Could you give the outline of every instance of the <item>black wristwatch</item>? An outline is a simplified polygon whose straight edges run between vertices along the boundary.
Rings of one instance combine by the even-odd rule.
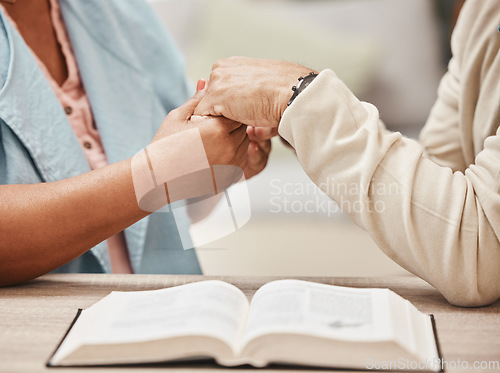
[[[298,78],[299,82],[297,86],[293,86],[292,89],[293,93],[287,105],[289,106],[298,95],[313,81],[318,74],[314,73],[315,72],[310,72],[306,77],[302,77]]]

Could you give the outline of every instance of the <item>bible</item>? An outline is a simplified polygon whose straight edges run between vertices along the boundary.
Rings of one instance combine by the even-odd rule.
[[[209,280],[164,289],[132,292],[113,292],[87,309],[80,312],[61,343],[49,360],[47,366],[96,366],[167,362],[208,358],[223,366],[251,365],[257,367],[278,364],[357,369],[385,369],[389,363],[395,369],[439,371],[439,351],[432,317],[421,312],[408,301],[388,289],[349,288],[297,280],[280,280],[269,282],[256,291],[250,302],[241,290],[225,281]]]

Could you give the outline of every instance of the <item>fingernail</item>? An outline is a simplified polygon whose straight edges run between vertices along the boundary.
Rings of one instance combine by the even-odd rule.
[[[202,90],[206,87],[206,81],[203,79],[199,79],[197,83],[196,91],[198,92]]]

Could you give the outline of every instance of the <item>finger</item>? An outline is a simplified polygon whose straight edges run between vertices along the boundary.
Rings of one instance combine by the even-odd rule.
[[[248,149],[247,166],[245,170],[245,177],[248,179],[256,175],[262,171],[266,167],[269,157],[269,153],[265,153],[265,151],[254,142],[250,142]]]
[[[249,157],[249,163],[257,164],[263,160],[263,164],[262,168],[264,167],[270,154],[272,145],[270,140],[258,143],[254,142],[250,143],[248,151]]]
[[[213,116],[204,116],[193,114],[190,119],[190,124],[198,127],[205,126],[221,126],[228,133],[232,132],[240,127],[247,127],[240,123],[228,119],[223,117]]]
[[[199,79],[197,83],[196,91],[198,92],[199,91],[203,90],[206,86],[206,80],[202,79]]]
[[[217,116],[215,115],[220,115],[220,111],[219,113],[216,112],[215,105],[212,99],[212,95],[210,93],[208,88],[205,90],[207,94],[198,104],[194,111],[195,116],[196,115],[204,115],[202,116],[210,115]]]
[[[247,133],[251,142],[255,143],[255,145],[262,149],[265,153],[269,154],[271,149],[271,143],[270,138],[273,138],[274,129],[268,128],[264,128],[254,127],[248,126]]]
[[[258,141],[255,135],[255,127],[249,126],[247,128],[247,134],[251,142],[252,141],[254,142]]]
[[[273,137],[277,136],[278,132],[278,128],[274,127],[275,128],[263,127],[256,127],[254,131],[254,135],[255,139],[254,141],[262,141],[271,139]]]
[[[248,148],[248,165],[252,170],[257,169],[258,169],[258,166],[262,161],[265,156],[265,155],[264,151],[260,148],[258,144],[254,142],[250,142]]]
[[[265,154],[269,155],[271,151],[272,145],[272,144],[271,140],[263,140],[265,141],[261,141],[257,142],[258,145],[260,150],[262,150]]]
[[[203,98],[205,94],[206,90],[197,91],[197,92],[181,106],[174,110],[173,112],[176,117],[183,120],[188,120],[193,114],[195,109]]]

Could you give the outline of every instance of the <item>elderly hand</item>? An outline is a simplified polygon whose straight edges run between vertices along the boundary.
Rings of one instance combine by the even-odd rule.
[[[291,88],[298,83],[298,78],[309,74],[312,70],[296,64],[277,60],[266,60],[242,57],[233,57],[228,59],[221,60],[215,63],[211,74],[206,94],[196,109],[194,114],[201,115],[223,116],[229,119],[252,126],[277,127],[289,100],[293,93]]]

